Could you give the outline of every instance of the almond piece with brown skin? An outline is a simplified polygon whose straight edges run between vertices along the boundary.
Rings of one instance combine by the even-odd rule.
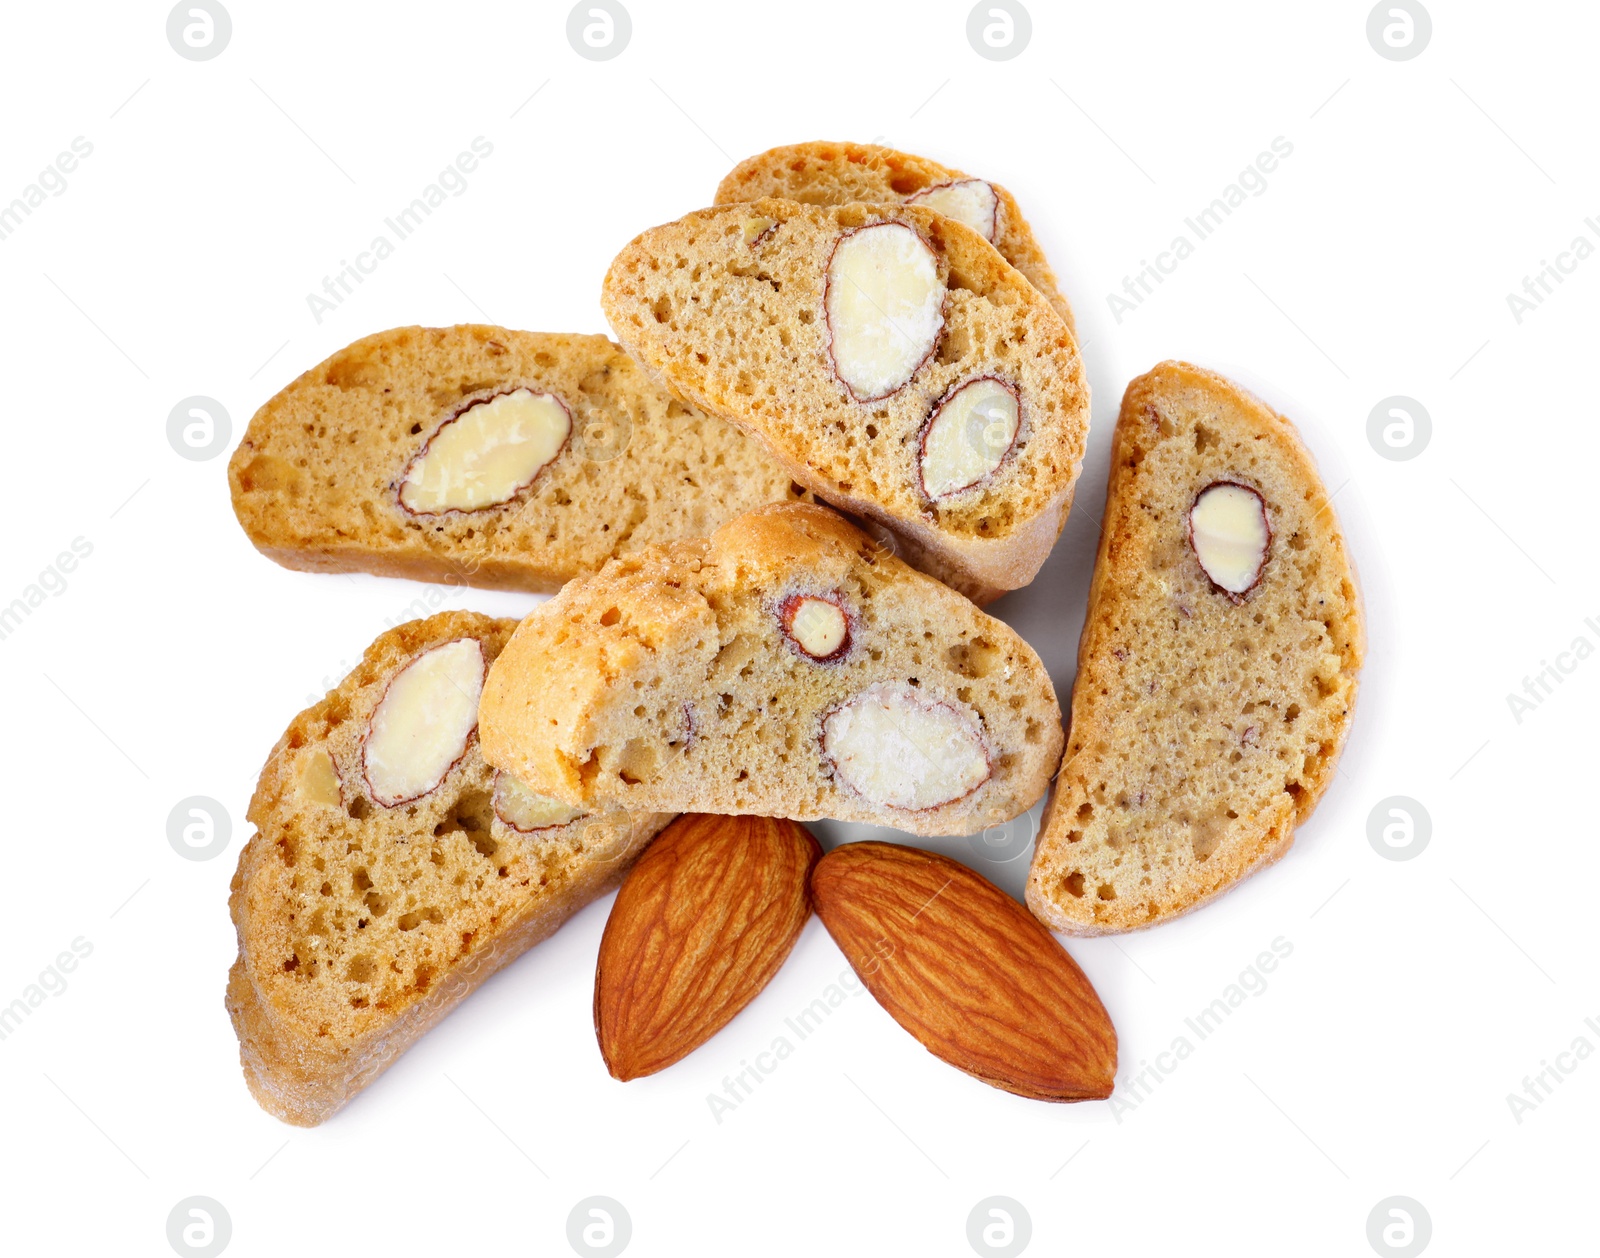
[[[1022,1096],[1053,1101],[1104,1099],[1112,1093],[1116,1064],[1116,1035],[1110,1019],[1087,977],[1048,930],[999,888],[953,860],[913,848],[875,841],[840,846],[820,861],[811,879],[817,914],[869,991],[896,1021],[938,1058],[996,1087]]]
[[[850,646],[850,618],[836,595],[793,594],[787,597],[780,603],[778,611],[780,624],[787,639],[807,658],[820,663],[835,662],[847,654]]]
[[[968,796],[992,776],[994,760],[974,711],[959,701],[932,701],[910,684],[879,682],[834,707],[822,718],[820,747],[836,778],[851,790],[876,806],[911,812],[927,810]]]
[[[1020,404],[1016,388],[990,375],[967,381],[951,390],[936,406],[919,439],[919,471],[922,493],[935,502],[978,486],[994,474],[1015,447],[1020,423]]]
[[[944,330],[945,285],[937,256],[915,227],[891,220],[848,230],[836,242],[827,265],[823,305],[829,335],[827,353],[835,375],[855,402],[872,402],[888,397],[905,387],[933,353]]]
[[[612,1076],[625,1081],[656,1073],[686,1056],[720,1030],[764,988],[789,954],[811,913],[808,881],[822,851],[807,829],[792,821],[759,817],[685,814],[662,832],[642,854],[620,889],[602,938],[595,982],[594,1019],[600,1049]]]
[[[935,184],[907,197],[905,203],[909,205],[921,205],[964,223],[993,243],[996,239],[999,199],[993,185],[982,179],[968,178]]]
[[[1247,595],[1260,583],[1268,558],[1272,534],[1266,503],[1258,491],[1237,481],[1217,481],[1206,487],[1196,496],[1189,513],[1189,539],[1197,559],[1212,584],[1235,604],[1244,602]]]
[[[393,676],[372,715],[362,746],[363,771],[372,798],[387,808],[414,801],[436,789],[465,755],[477,725],[477,711],[487,667],[481,642],[475,637],[465,637],[428,648]]]

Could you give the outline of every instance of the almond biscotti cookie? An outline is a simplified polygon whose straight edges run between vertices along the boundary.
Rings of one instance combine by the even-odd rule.
[[[399,626],[376,639],[357,668],[321,701],[297,716],[272,751],[246,815],[257,828],[241,855],[229,900],[240,949],[226,989],[246,1080],[260,1106],[286,1122],[313,1126],[332,1115],[483,981],[557,928],[573,912],[615,885],[642,847],[671,817],[575,809],[535,794],[483,763],[476,737],[477,703],[484,676],[516,625],[466,612],[449,612]]]
[[[1041,830],[1028,883],[1028,906],[1049,926],[1078,935],[1143,928],[1187,912],[1284,854],[1333,775],[1351,718],[1365,642],[1355,576],[1328,494],[1291,422],[1221,376],[1183,363],[1167,361],[1128,385],[1116,429],[1106,510],[1080,650],[1066,754]]]
[[[880,824],[924,835],[968,834],[1016,816],[1043,796],[1061,749],[1060,710],[1040,659],[1016,633],[943,585],[912,570],[826,508],[801,504],[760,509],[703,538],[616,560],[534,610],[490,671],[480,710],[484,757],[538,791],[575,806],[761,815],[804,820],[827,817]]]
[[[775,197],[808,204],[839,205],[855,202],[920,205],[957,219],[981,234],[1050,301],[1069,328],[1075,331],[1075,320],[1044,253],[1011,193],[997,184],[886,146],[840,142],[810,142],[777,147],[740,162],[719,184],[714,202],[719,205]]]
[[[519,332],[480,324],[444,328],[402,327],[361,339],[303,375],[259,409],[228,465],[235,514],[256,547],[287,568],[362,572],[544,593],[618,555],[656,543],[702,534],[756,506],[798,497],[782,464],[741,430],[660,393],[625,354],[605,337]]]
[[[1089,417],[1089,393],[1074,337],[1048,302],[978,234],[956,221],[921,207],[820,207],[773,199],[700,211],[640,235],[613,261],[603,288],[602,305],[620,341],[671,390],[709,412],[731,419],[764,439],[798,482],[842,509],[882,524],[906,541],[906,557],[981,602],[1031,581],[1064,525],[1081,463]]]

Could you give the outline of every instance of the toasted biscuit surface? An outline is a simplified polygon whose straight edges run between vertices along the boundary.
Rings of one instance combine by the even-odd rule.
[[[1048,925],[1074,934],[1100,934],[1152,925],[1197,907],[1283,854],[1330,781],[1350,724],[1365,638],[1355,576],[1327,491],[1291,422],[1221,376],[1183,363],[1167,362],[1129,384],[1118,420],[1103,529],[1081,644],[1066,753],[1044,820],[1028,882],[1028,905]],[[1189,511],[1202,491],[1219,482],[1248,487],[1264,500],[1271,536],[1258,584],[1240,596],[1218,587],[1202,568],[1189,535]]]
[[[614,330],[630,352],[671,390],[702,409],[727,417],[763,438],[799,482],[842,509],[884,526],[904,540],[906,558],[977,598],[1024,586],[1037,573],[1065,521],[1082,459],[1089,418],[1089,394],[1075,340],[1048,302],[977,233],[955,221],[919,207],[820,207],[770,200],[705,210],[641,234],[616,257],[606,278],[601,301]],[[832,261],[841,242],[885,223],[903,226],[931,250],[945,289],[941,330],[906,384],[886,396],[863,399],[836,373],[828,293]],[[942,405],[966,384],[991,377],[1015,391],[1020,416],[1014,440],[991,474],[967,489],[934,499],[926,492],[922,461],[927,431]]]
[[[491,662],[511,635],[516,623],[463,612],[449,612],[399,626],[375,640],[356,669],[322,700],[295,718],[265,765],[247,815],[257,829],[240,855],[229,901],[240,948],[228,981],[226,1002],[238,1036],[246,1081],[261,1107],[288,1123],[313,1126],[333,1114],[483,981],[557,928],[572,913],[617,883],[635,855],[669,817],[597,811],[562,824],[523,832],[504,822],[495,807],[496,775],[482,760],[475,735],[435,789],[392,809],[377,802],[368,783],[362,750],[372,716],[396,675],[430,649],[474,638]]]
[[[797,496],[781,463],[740,429],[663,395],[619,348],[604,337],[518,332],[479,324],[443,328],[400,327],[361,339],[304,374],[261,407],[229,463],[234,511],[256,547],[284,566],[313,571],[365,571],[417,579],[546,592],[614,557],[652,544],[703,534],[748,509]],[[400,501],[401,487],[415,459],[463,408],[519,389],[554,396],[570,414],[571,431],[556,457],[508,500],[479,509],[416,514]]]
[[[485,758],[545,794],[579,805],[676,812],[673,800],[694,800],[694,811],[867,821],[923,834],[968,834],[1023,812],[1043,795],[1061,747],[1059,708],[1039,658],[1013,631],[946,587],[913,571],[824,507],[796,505],[761,509],[725,526],[707,540],[682,543],[614,562],[535,609],[491,670],[480,711]],[[806,599],[838,609],[849,627],[842,647],[836,633],[811,634],[798,613]],[[830,620],[829,608],[813,606],[818,624]],[[819,656],[808,655],[798,639],[811,640]]]
[[[720,183],[714,200],[717,205],[775,197],[809,204],[840,205],[849,203],[902,204],[912,197],[924,200],[936,190],[976,181],[975,177],[921,157],[884,146],[843,142],[810,142],[777,147],[740,162]],[[1069,303],[1060,292],[1053,270],[1011,192],[991,181],[983,181],[993,193],[990,240],[1001,254],[1045,295],[1074,334],[1075,323]]]

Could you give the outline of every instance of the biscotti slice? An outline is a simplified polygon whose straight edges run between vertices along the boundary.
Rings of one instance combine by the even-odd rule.
[[[298,715],[271,752],[246,815],[257,828],[241,854],[229,901],[240,950],[229,976],[226,1001],[238,1038],[246,1081],[260,1106],[286,1122],[314,1126],[333,1114],[484,980],[556,929],[573,912],[617,884],[633,858],[670,817],[572,809],[535,795],[482,761],[474,728],[482,680],[516,623],[451,611],[401,625],[376,639],[357,668],[320,702]]]
[[[663,394],[615,344],[600,336],[526,333],[477,324],[442,328],[404,327],[365,337],[301,376],[260,408],[228,464],[234,511],[254,545],[281,565],[311,571],[363,571],[430,581],[545,592],[615,556],[655,543],[704,534],[749,508],[798,497],[782,464],[746,433]]]
[[[480,710],[484,757],[539,792],[575,806],[758,815],[804,820],[827,817],[879,824],[925,835],[969,834],[1014,817],[1042,798],[1061,748],[1060,712],[1048,677],[1035,653],[1016,633],[945,586],[912,570],[825,507],[798,504],[763,508],[698,539],[614,561],[594,577],[577,580],[531,614],[491,670]]]
[[[1351,718],[1365,641],[1355,575],[1327,492],[1291,422],[1221,376],[1183,363],[1167,361],[1128,385],[1115,432],[1105,516],[1081,642],[1066,755],[1042,826],[1028,882],[1028,906],[1050,926],[1076,935],[1139,929],[1187,912],[1284,854],[1333,775]]]
[[[1042,249],[1011,193],[1000,185],[939,164],[925,158],[884,146],[841,142],[810,142],[774,148],[740,162],[719,184],[714,202],[719,205],[775,197],[808,204],[840,205],[854,202],[921,205],[957,219],[980,233],[1050,301],[1070,329],[1076,330],[1073,315]]]
[[[739,423],[766,440],[798,482],[846,511],[872,519],[906,540],[905,557],[981,602],[1031,581],[1064,525],[1082,458],[1089,417],[1089,394],[1075,340],[1052,306],[976,232],[952,219],[921,207],[819,207],[771,199],[700,211],[637,237],[611,264],[601,298],[608,318],[627,350],[691,404]]]

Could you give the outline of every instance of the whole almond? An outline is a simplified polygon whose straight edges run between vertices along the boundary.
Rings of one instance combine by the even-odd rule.
[[[685,814],[661,833],[643,853],[621,886],[602,937],[595,983],[594,1018],[599,1046],[611,1075],[624,1081],[655,1073],[681,1059],[714,1035],[763,989],[784,962],[812,911],[807,881],[822,851],[807,829],[792,821],[749,816]]]
[[[913,848],[877,842],[861,842],[838,847],[820,861],[811,880],[818,915],[869,991],[896,1021],[937,1057],[994,1086],[1023,1096],[1054,1101],[1102,1099],[1111,1095],[1116,1065],[1116,1035],[1107,1013],[1083,972],[1049,931],[999,888],[955,861]]]

